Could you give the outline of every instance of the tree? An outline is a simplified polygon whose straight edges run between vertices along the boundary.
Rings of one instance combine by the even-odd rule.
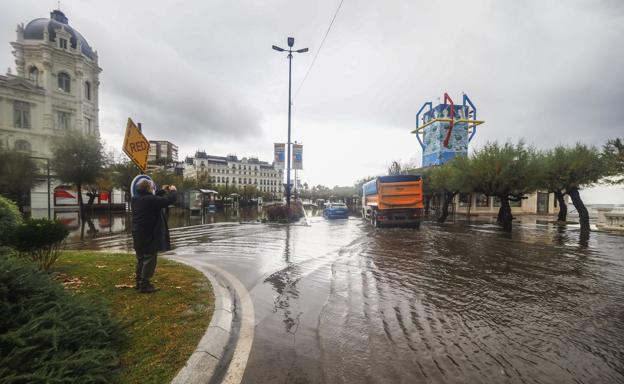
[[[141,173],[139,169],[133,162],[129,161],[121,161],[110,166],[107,172],[111,172],[111,176],[113,183],[114,187],[118,188],[124,192],[126,202],[130,197],[130,189],[132,181],[137,175]]]
[[[112,170],[112,166],[108,166],[110,167],[105,168],[96,181],[96,186],[99,191],[104,191],[108,193],[108,197],[109,209],[112,202],[112,194],[115,184]]]
[[[51,165],[59,179],[64,182],[73,184],[77,189],[79,208],[82,213],[83,209],[82,187],[89,184],[94,184],[101,173],[105,163],[105,158],[102,145],[98,137],[87,135],[77,131],[73,131],[53,140]]]
[[[565,156],[562,156],[565,151],[564,147],[558,146],[539,155],[539,162],[541,163],[542,179],[541,187],[554,194],[559,206],[558,219],[559,222],[565,222],[567,219],[567,205],[565,201],[565,184],[561,176],[565,171],[568,166],[568,161]]]
[[[552,150],[548,157],[550,164],[546,166],[547,171],[545,179],[549,182],[549,188],[556,189],[563,191],[571,197],[572,202],[578,213],[582,232],[590,232],[589,217],[588,212],[580,196],[579,190],[583,188],[592,186],[609,174],[609,163],[596,147],[578,143],[574,148],[559,146]]]
[[[608,168],[608,176],[613,176],[608,182],[612,184],[624,184],[624,139],[616,138],[607,141],[603,148],[603,156]]]
[[[398,161],[394,160],[394,162],[393,160],[388,168],[388,174],[391,175],[398,175],[402,174],[402,167],[400,163]]]
[[[180,176],[171,171],[163,169],[156,169],[151,171],[149,175],[156,184],[160,186],[167,185],[175,185],[177,186],[182,184],[182,176]]]
[[[27,154],[15,151],[2,151],[0,154],[0,194],[16,202],[21,211],[23,207],[29,204],[28,199],[28,194],[35,183],[35,179],[38,169],[34,161]]]
[[[472,192],[472,180],[470,176],[470,161],[467,157],[461,156],[454,159],[440,166],[436,166],[432,167],[427,170],[427,175],[429,187],[428,193],[437,192],[442,193],[443,197],[441,214],[436,221],[444,223],[449,214],[449,207],[456,195],[462,192]]]
[[[534,149],[526,147],[521,140],[518,144],[506,143],[502,146],[496,142],[487,144],[482,148],[476,151],[471,158],[468,175],[471,179],[475,191],[500,198],[501,204],[497,221],[507,231],[511,231],[513,217],[511,213],[510,201],[519,201],[525,198],[527,194],[536,190],[540,182],[539,163]]]
[[[358,196],[362,196],[363,190],[362,192],[363,185],[374,178],[373,176],[369,176],[357,180],[354,184],[355,189],[357,192]]]

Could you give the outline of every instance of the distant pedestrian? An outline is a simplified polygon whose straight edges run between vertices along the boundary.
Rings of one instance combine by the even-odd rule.
[[[140,293],[151,293],[158,290],[150,281],[155,271],[158,251],[170,250],[169,234],[165,209],[176,200],[176,186],[165,186],[153,195],[154,186],[150,180],[144,179],[136,183],[137,193],[132,199],[132,232],[137,261],[135,271],[136,287]]]

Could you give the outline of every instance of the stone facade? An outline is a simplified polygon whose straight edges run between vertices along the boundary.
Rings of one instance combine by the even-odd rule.
[[[185,161],[184,178],[197,178],[199,174],[204,174],[210,178],[211,183],[215,186],[226,186],[235,187],[239,189],[246,187],[255,187],[258,191],[272,196],[276,198],[281,199],[283,195],[283,170],[276,168],[273,164],[253,158],[246,158],[238,159],[237,156],[231,155],[223,157],[219,156],[207,155],[205,152],[197,151],[194,157],[187,157]]]
[[[151,165],[159,161],[173,163],[178,161],[178,146],[168,141],[158,140],[149,140],[150,148],[148,158],[148,165]]]
[[[67,17],[59,10],[53,10],[48,18],[37,18],[27,23],[18,25],[16,41],[12,42],[16,73],[9,72],[4,76],[0,75],[0,150],[16,150],[28,153],[42,166],[41,175],[46,177],[31,190],[31,208],[36,209],[43,209],[47,207],[49,199],[52,208],[54,204],[52,193],[48,194],[48,181],[45,168],[45,159],[51,158],[51,145],[54,138],[73,130],[92,135],[99,136],[99,76],[101,69],[98,64],[98,55],[81,35],[69,25]],[[59,183],[52,178],[50,182],[52,192]]]
[[[99,135],[98,111],[99,77],[101,69],[98,65],[98,57],[81,35],[67,24],[67,19],[63,13],[57,10],[52,12],[50,19],[34,19],[26,25],[20,24],[17,28],[17,39],[12,44],[17,74],[9,74],[0,77],[0,148],[8,150],[15,149],[30,152],[33,156],[49,158],[51,154],[51,139],[69,130],[78,130],[88,134]]]
[[[496,215],[500,207],[500,203],[498,199],[493,197],[488,197],[482,194],[476,193],[470,194],[461,194],[456,196],[453,202],[455,213],[477,215]],[[536,192],[528,195],[527,198],[519,202],[510,202],[511,206],[512,214],[556,215],[558,212],[557,202],[554,194],[545,192]]]

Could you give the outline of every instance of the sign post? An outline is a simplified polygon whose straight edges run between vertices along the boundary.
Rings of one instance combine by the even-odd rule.
[[[147,162],[150,146],[149,142],[132,120],[130,117],[128,119],[123,147],[123,152],[140,168],[142,172],[145,172],[147,168]]]

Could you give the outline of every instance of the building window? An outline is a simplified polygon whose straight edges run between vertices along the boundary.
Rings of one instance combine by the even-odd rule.
[[[25,102],[18,101],[14,101],[14,127],[19,128],[31,128],[30,109],[30,104]]]
[[[64,91],[62,92],[70,93],[70,76],[66,73],[62,72],[58,74],[58,86],[59,90]]]
[[[58,113],[57,111],[57,129],[68,129],[70,128],[71,118],[71,114],[68,112],[63,112],[59,111]]]
[[[468,207],[470,204],[470,200],[471,194],[467,193],[460,193],[459,198],[459,206],[462,207]]]
[[[59,41],[59,45],[61,49],[67,49],[67,39],[60,38]]]
[[[86,133],[90,135],[93,133],[92,130],[92,120],[89,118],[85,117],[85,129]]]
[[[29,79],[32,81],[37,85],[38,85],[38,82],[39,72],[36,66],[31,66],[29,70]]]
[[[91,100],[91,83],[88,81],[87,80],[84,84],[84,89],[85,97],[87,100]]]
[[[30,152],[31,150],[31,145],[28,141],[24,140],[17,140],[15,143],[15,150],[19,151]]]
[[[485,207],[489,207],[489,199],[487,195],[483,194],[478,194],[476,197],[476,207],[481,207],[481,208]]]

